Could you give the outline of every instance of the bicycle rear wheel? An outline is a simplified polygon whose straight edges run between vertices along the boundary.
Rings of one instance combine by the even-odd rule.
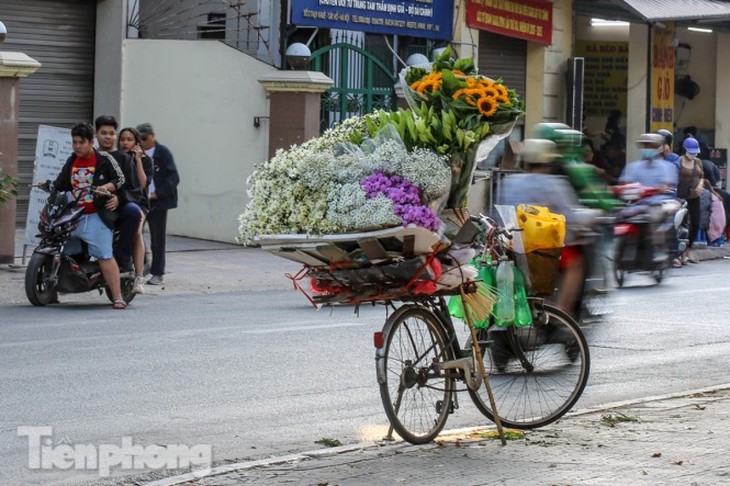
[[[588,380],[590,361],[587,342],[578,324],[567,314],[555,307],[544,303],[539,299],[530,298],[530,303],[533,313],[533,324],[527,327],[483,330],[478,335],[485,365],[488,373],[497,411],[504,426],[520,429],[537,428],[554,422],[567,413],[580,397]],[[470,395],[476,406],[486,417],[493,421],[494,415],[484,386],[475,391],[469,390]]]
[[[430,310],[417,306],[407,305],[400,308],[387,320],[383,330],[384,346],[376,351],[376,364],[382,402],[387,416],[394,430],[405,440],[414,444],[421,444],[433,440],[443,428],[452,407],[453,378],[439,369],[438,363],[453,358],[447,346],[443,328],[439,320]]]

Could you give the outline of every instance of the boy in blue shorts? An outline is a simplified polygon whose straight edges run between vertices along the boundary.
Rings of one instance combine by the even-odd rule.
[[[126,304],[122,297],[119,268],[113,256],[113,228],[116,215],[114,211],[107,207],[109,196],[123,186],[125,180],[124,175],[115,159],[107,154],[98,151],[93,147],[94,129],[86,124],[78,124],[71,129],[73,153],[66,162],[53,184],[56,190],[71,191],[84,211],[79,224],[72,234],[87,243],[89,254],[97,259],[102,273],[109,287],[113,300],[113,309],[124,309]]]

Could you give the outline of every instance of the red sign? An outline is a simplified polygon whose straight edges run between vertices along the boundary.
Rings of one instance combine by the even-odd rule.
[[[467,23],[469,27],[549,45],[552,41],[552,26],[553,4],[544,0],[467,0]]]

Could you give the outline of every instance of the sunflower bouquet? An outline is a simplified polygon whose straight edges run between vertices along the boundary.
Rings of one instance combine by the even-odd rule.
[[[424,145],[450,157],[452,173],[452,187],[447,205],[448,209],[466,207],[466,197],[476,163],[477,148],[481,145],[479,152],[481,157],[486,157],[499,141],[509,135],[518,117],[524,114],[523,104],[515,90],[509,88],[499,79],[493,79],[477,74],[472,59],[452,59],[448,48],[429,67],[409,67],[400,74],[408,103],[415,117],[418,145]],[[422,136],[420,127],[424,127],[428,133]]]

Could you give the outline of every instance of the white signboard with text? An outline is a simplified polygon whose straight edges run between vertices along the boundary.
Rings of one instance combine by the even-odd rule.
[[[36,236],[40,213],[49,194],[36,187],[37,183],[47,180],[55,180],[68,157],[73,153],[71,133],[70,129],[55,127],[44,125],[39,125],[35,155],[34,169],[25,229],[25,245],[36,246],[39,242]]]

